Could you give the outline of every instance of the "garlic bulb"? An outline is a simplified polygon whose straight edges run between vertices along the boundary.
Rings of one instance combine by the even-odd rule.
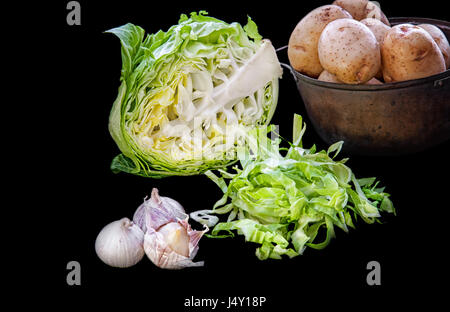
[[[159,191],[155,188],[153,188],[150,200],[144,199],[144,203],[139,206],[135,213],[133,217],[133,222],[139,226],[144,233],[147,232],[147,228],[145,218],[147,216],[151,218],[150,222],[154,228],[159,228],[160,226],[177,219],[185,219],[187,216],[184,209],[179,202],[175,200],[168,197],[159,196]],[[151,210],[153,212],[150,214],[146,213]]]
[[[144,239],[144,232],[135,224],[127,218],[122,218],[121,220],[115,221],[105,226],[98,235],[95,242],[95,249],[98,256],[103,262],[113,267],[118,267],[123,268],[132,266],[141,260],[144,255],[143,243]]]
[[[202,266],[203,262],[194,263],[192,260],[195,256],[198,250],[198,243],[200,239],[207,230],[207,228],[203,231],[196,231],[192,229],[188,222],[189,218],[180,204],[174,200],[166,197],[160,197],[157,189],[155,187],[152,191],[151,198],[143,203],[136,212],[133,219],[145,230],[144,243],[144,250],[149,259],[158,267],[170,269],[179,269],[192,266]]]

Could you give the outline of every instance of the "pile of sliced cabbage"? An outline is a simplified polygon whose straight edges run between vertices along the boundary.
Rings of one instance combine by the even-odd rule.
[[[109,30],[120,39],[122,48],[121,85],[110,115],[109,130],[122,153],[113,160],[111,167],[114,172],[122,171],[143,176],[157,178],[174,175],[192,175],[226,166],[236,161],[236,148],[243,143],[243,136],[250,128],[268,124],[276,107],[278,95],[278,80],[283,73],[275,51],[271,43],[260,36],[255,23],[249,18],[246,27],[236,23],[229,24],[200,12],[181,16],[179,23],[168,30],[146,35],[141,27],[129,24]]]
[[[334,160],[343,145],[342,141],[333,144],[325,151],[316,152],[316,146],[307,149],[303,147],[302,138],[306,128],[300,115],[294,115],[293,140],[289,148],[279,147],[280,139],[269,139],[266,134],[275,131],[275,126],[254,128],[246,136],[247,146],[239,149],[240,168],[236,166],[234,173],[219,169],[219,176],[211,171],[205,172],[221,189],[224,195],[214,206],[213,210],[201,210],[191,213],[192,219],[213,228],[209,237],[218,238],[234,236],[234,230],[248,241],[257,244],[256,255],[259,259],[281,259],[283,255],[294,257],[302,254],[307,247],[323,250],[335,235],[335,226],[346,232],[355,226],[353,222],[360,218],[367,223],[375,223],[381,216],[380,212],[395,213],[395,208],[389,196],[374,178],[357,179],[351,169],[344,164],[348,159]],[[227,215],[226,222],[219,222],[218,215]]]

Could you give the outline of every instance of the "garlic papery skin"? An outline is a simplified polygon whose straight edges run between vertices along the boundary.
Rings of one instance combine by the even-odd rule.
[[[134,265],[142,259],[145,253],[143,248],[144,236],[144,232],[135,224],[127,218],[123,218],[107,225],[101,230],[96,239],[95,244],[95,249],[98,256],[103,262],[113,267],[126,268]]]

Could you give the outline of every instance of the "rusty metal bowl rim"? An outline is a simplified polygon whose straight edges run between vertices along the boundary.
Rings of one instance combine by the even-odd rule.
[[[422,78],[397,82],[385,83],[378,85],[363,85],[336,83],[321,81],[298,72],[289,65],[289,68],[296,81],[299,80],[309,83],[327,88],[336,89],[356,91],[374,91],[396,89],[404,88],[433,81],[436,83],[443,80],[450,79],[450,69],[447,70],[438,74]],[[436,19],[417,17],[393,17],[388,19],[393,24],[409,23],[414,24],[428,23],[447,28],[450,30],[450,22]]]

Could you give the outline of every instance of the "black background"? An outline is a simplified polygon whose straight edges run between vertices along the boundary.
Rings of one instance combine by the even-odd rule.
[[[448,256],[444,253],[448,247],[449,172],[448,157],[449,142],[417,154],[398,157],[364,157],[351,155],[348,164],[358,177],[377,176],[391,194],[398,216],[384,216],[382,224],[367,225],[359,221],[356,229],[347,233],[337,230],[336,237],[325,250],[306,249],[304,255],[291,259],[259,261],[254,254],[256,246],[246,242],[241,238],[217,240],[202,238],[196,261],[205,260],[205,267],[173,271],[158,269],[146,257],[134,267],[126,269],[110,268],[97,258],[94,248],[95,237],[105,224],[126,216],[131,218],[135,210],[155,186],[161,194],[180,201],[188,212],[200,209],[209,209],[221,196],[221,190],[205,176],[175,177],[158,180],[110,172],[110,162],[119,151],[108,132],[108,116],[119,86],[121,60],[119,39],[103,31],[130,22],[139,25],[150,33],[167,29],[177,22],[180,14],[206,9],[210,15],[229,22],[237,21],[245,25],[248,14],[257,23],[260,33],[278,47],[286,45],[291,32],[299,20],[312,9],[332,1],[267,1],[263,3],[243,1],[127,1],[118,2],[104,1],[81,1],[81,26],[67,26],[66,21],[66,0],[49,6],[48,34],[52,43],[51,65],[47,69],[54,85],[47,102],[52,131],[54,146],[41,152],[51,158],[51,166],[43,168],[41,174],[50,176],[52,182],[46,189],[45,211],[49,213],[52,233],[42,239],[51,252],[43,256],[49,267],[43,270],[45,281],[52,288],[47,294],[49,298],[64,296],[69,304],[84,303],[87,297],[102,305],[108,302],[143,306],[150,310],[156,304],[178,311],[195,311],[199,308],[183,308],[185,298],[225,298],[229,296],[267,296],[267,304],[253,311],[297,310],[308,307],[320,310],[326,305],[338,309],[364,309],[375,306],[383,307],[424,299],[431,305],[436,301],[427,295],[447,288]],[[321,148],[327,147],[316,134],[307,117],[302,101],[290,74],[285,70],[280,86],[278,106],[272,122],[279,125],[282,137],[291,138],[293,113],[299,113],[304,117],[308,127],[304,140],[307,147],[315,143]],[[430,0],[421,2],[401,1],[380,1],[386,16],[416,16],[449,20],[448,9],[441,7],[441,1]],[[81,286],[69,286],[66,282],[66,264],[73,259],[81,264]],[[373,260],[380,262],[382,286],[367,286],[367,263]],[[286,56],[282,53],[279,60],[287,62]]]

